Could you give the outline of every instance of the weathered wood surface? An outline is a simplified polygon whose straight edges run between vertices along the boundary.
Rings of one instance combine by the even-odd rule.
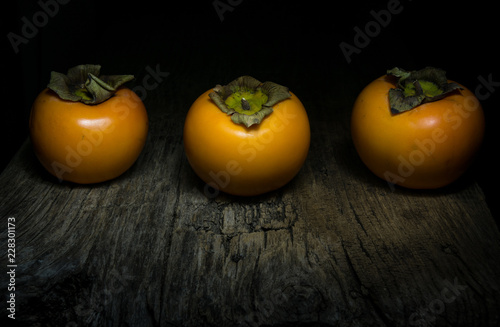
[[[214,198],[206,195],[204,185],[193,173],[184,156],[182,144],[182,122],[190,104],[212,81],[207,76],[188,91],[183,83],[170,83],[182,78],[182,68],[173,71],[166,81],[149,93],[146,100],[151,122],[147,145],[136,164],[120,178],[100,185],[82,186],[59,182],[47,174],[36,161],[28,140],[0,177],[1,250],[7,248],[6,218],[16,217],[16,320],[37,326],[182,326],[254,326],[299,323],[321,323],[328,326],[499,326],[500,234],[477,184],[468,175],[452,186],[436,191],[413,191],[390,187],[370,173],[358,158],[349,138],[349,114],[353,96],[342,98],[300,93],[300,85],[296,92],[310,111],[312,141],[309,157],[299,175],[288,185],[277,191],[250,199],[220,194]],[[2,272],[2,320],[6,317],[7,285],[9,277]],[[360,90],[347,82],[351,95]],[[6,258],[3,254],[2,265],[6,271]]]

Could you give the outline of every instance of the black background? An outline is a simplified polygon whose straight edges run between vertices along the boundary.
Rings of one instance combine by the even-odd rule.
[[[5,3],[2,12],[2,53],[6,55],[2,61],[2,152],[0,171],[6,165],[27,137],[30,107],[35,97],[47,85],[51,70],[62,72],[77,64],[92,63],[103,65],[103,74],[134,74],[139,82],[147,73],[145,67],[159,67],[161,71],[170,73],[168,79],[174,83],[177,76],[189,76],[192,82],[185,86],[187,93],[178,95],[192,98],[219,83],[223,84],[241,75],[251,75],[262,81],[271,80],[290,87],[296,94],[307,96],[317,91],[330,92],[332,97],[351,97],[352,103],[363,86],[395,66],[410,70],[433,66],[445,69],[449,78],[459,82],[474,91],[479,83],[478,76],[500,81],[498,66],[498,20],[493,2],[477,1],[463,6],[463,2],[432,2],[399,0],[400,13],[392,15],[387,25],[379,28],[357,55],[353,53],[349,64],[339,46],[342,41],[354,45],[355,27],[364,30],[368,23],[375,21],[371,12],[379,12],[395,1],[335,2],[304,1],[222,0],[217,2],[234,5],[219,16],[213,0],[201,1],[124,2],[72,0],[54,7],[55,0],[36,1],[16,1]],[[500,87],[496,88],[482,103],[487,121],[486,138],[478,160],[470,170],[485,191],[492,213],[499,216],[494,193],[498,179],[498,166],[495,161]],[[32,22],[43,10],[41,2],[55,12],[39,25],[36,32],[15,52],[7,36],[11,32],[23,37],[23,17]],[[359,89],[348,92],[328,88],[329,81],[343,79],[348,76],[359,81]],[[307,108],[307,110],[319,110],[323,108]]]

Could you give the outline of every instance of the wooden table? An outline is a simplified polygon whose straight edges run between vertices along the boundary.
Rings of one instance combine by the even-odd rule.
[[[112,60],[100,52],[105,63],[127,70],[118,73],[136,73],[139,87],[151,69],[170,73],[147,92],[145,102],[151,122],[146,147],[132,169],[113,181],[95,185],[60,183],[43,170],[33,153],[28,139],[0,176],[0,216],[4,224],[0,231],[2,303],[0,320],[7,321],[8,284],[11,278],[6,255],[8,240],[7,218],[15,218],[15,295],[16,321],[35,326],[250,326],[298,324],[316,326],[498,326],[500,322],[500,233],[472,172],[448,187],[432,191],[415,191],[392,187],[372,174],[359,159],[350,139],[350,113],[354,99],[364,85],[390,66],[364,73],[348,64],[338,52],[327,67],[320,61],[331,56],[326,53],[306,57],[306,49],[283,56],[279,48],[255,47],[246,52],[245,44],[229,44],[225,51],[210,54],[205,45],[222,43],[223,38],[180,43],[175,38],[161,45],[162,34],[152,41],[138,38],[125,57]],[[205,184],[193,173],[185,157],[182,142],[183,121],[189,107],[199,94],[219,83],[226,83],[243,74],[287,85],[303,101],[310,118],[312,137],[309,155],[300,173],[282,189],[250,199],[221,194],[214,198],[206,193]],[[259,63],[248,59],[253,56],[265,56]],[[233,58],[234,53],[244,57],[242,61]]]
[[[192,171],[184,155],[182,143],[183,119],[191,103],[202,90],[202,82],[184,93],[173,72],[157,89],[151,91],[145,100],[150,116],[150,131],[146,147],[135,165],[121,177],[109,182],[89,186],[61,183],[46,173],[38,163],[28,140],[0,177],[0,215],[4,221],[0,248],[7,249],[5,219],[15,217],[16,267],[15,282],[16,318],[23,321],[59,325],[123,326],[172,325],[252,326],[301,322],[320,322],[326,326],[493,326],[499,323],[500,233],[485,202],[482,191],[469,175],[449,187],[434,191],[414,191],[391,187],[371,174],[360,161],[350,141],[349,118],[353,97],[339,98],[296,92],[309,110],[312,138],[309,156],[299,175],[282,189],[254,198],[242,198],[221,194],[214,198],[206,194],[205,186]],[[342,85],[357,91],[354,80]],[[9,277],[5,272],[0,278],[5,286]]]

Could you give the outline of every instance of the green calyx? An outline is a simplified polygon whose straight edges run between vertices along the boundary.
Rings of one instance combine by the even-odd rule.
[[[262,106],[268,101],[268,97],[263,93],[261,89],[256,90],[242,89],[237,90],[235,87],[235,92],[228,96],[225,102],[226,106],[231,109],[236,111],[238,113],[248,115],[252,115],[261,110]]]
[[[99,76],[101,65],[79,65],[69,69],[66,75],[52,71],[50,81],[47,87],[56,93],[61,99],[75,102],[79,101],[91,105],[99,104],[107,100],[115,94],[118,88],[128,81],[134,79],[134,75],[117,75]]]
[[[441,69],[431,67],[427,67],[421,70],[408,72],[397,67],[387,71],[387,75],[393,76],[397,78],[397,88],[389,89],[389,101],[392,114],[398,114],[413,109],[422,104],[439,100],[462,87],[456,83],[449,83],[446,77],[446,72]]]
[[[225,86],[217,85],[209,95],[221,111],[231,116],[231,120],[235,123],[244,125],[247,127],[260,123],[265,117],[273,112],[273,106],[277,103],[291,97],[291,95],[286,87],[277,84],[272,82],[266,82],[262,83],[254,78],[249,76],[242,76]]]

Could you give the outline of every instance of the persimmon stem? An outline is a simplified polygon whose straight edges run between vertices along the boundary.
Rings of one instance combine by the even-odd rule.
[[[277,103],[291,97],[291,95],[286,87],[277,84],[272,82],[266,82],[262,83],[254,78],[249,76],[242,76],[225,86],[217,85],[209,95],[221,111],[231,116],[231,120],[235,123],[244,125],[249,127],[255,124],[259,124],[265,117],[273,112],[273,106]]]
[[[392,114],[396,114],[410,110],[424,103],[440,100],[450,93],[463,88],[456,83],[449,83],[446,77],[446,72],[440,69],[431,67],[427,67],[421,70],[408,72],[397,67],[387,71],[387,74],[397,78],[397,88],[389,89],[389,100]]]
[[[112,97],[120,86],[134,78],[134,75],[118,75],[100,76],[100,70],[101,66],[97,65],[80,65],[69,69],[66,75],[52,71],[50,81],[47,87],[56,93],[61,99],[75,102],[80,101],[86,104],[92,105],[101,103]]]
[[[241,108],[244,110],[250,110],[251,108],[249,102],[244,98],[242,98],[241,101]]]

